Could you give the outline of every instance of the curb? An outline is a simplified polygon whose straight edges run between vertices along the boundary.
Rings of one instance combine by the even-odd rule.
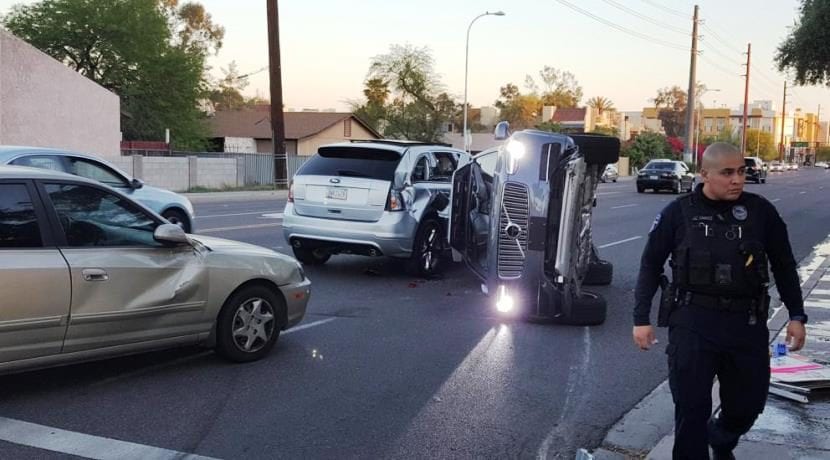
[[[222,201],[245,201],[255,199],[261,200],[268,199],[273,199],[278,200],[287,198],[288,194],[287,190],[268,190],[264,191],[245,191],[223,192],[186,193],[181,194],[186,197],[193,203],[202,203]]]

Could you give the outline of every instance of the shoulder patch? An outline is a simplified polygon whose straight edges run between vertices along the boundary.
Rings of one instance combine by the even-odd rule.
[[[653,232],[659,225],[661,220],[662,213],[658,213],[649,231],[649,234]]]

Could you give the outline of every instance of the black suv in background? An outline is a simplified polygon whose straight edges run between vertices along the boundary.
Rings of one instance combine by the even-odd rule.
[[[686,191],[690,191],[694,188],[695,176],[688,168],[684,162],[665,159],[657,159],[649,162],[645,166],[638,174],[636,184],[638,193],[642,193],[647,189],[652,189],[656,192],[660,190],[669,190],[676,194]]]
[[[766,164],[760,158],[754,157],[746,157],[745,160],[746,171],[745,175],[746,181],[752,181],[761,184],[767,183],[766,182],[768,172]]]

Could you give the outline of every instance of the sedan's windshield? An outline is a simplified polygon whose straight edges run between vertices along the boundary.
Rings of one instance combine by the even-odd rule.
[[[646,165],[644,169],[670,170],[676,169],[674,163],[666,162],[651,162]]]

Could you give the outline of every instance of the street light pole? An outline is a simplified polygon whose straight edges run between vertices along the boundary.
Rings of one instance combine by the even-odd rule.
[[[468,152],[467,126],[468,110],[467,106],[468,86],[469,37],[471,28],[474,22],[482,17],[491,15],[498,16],[502,16],[506,15],[503,11],[491,12],[488,11],[475,17],[469,24],[466,35],[465,58],[464,90],[463,117],[463,134],[464,150]]]

